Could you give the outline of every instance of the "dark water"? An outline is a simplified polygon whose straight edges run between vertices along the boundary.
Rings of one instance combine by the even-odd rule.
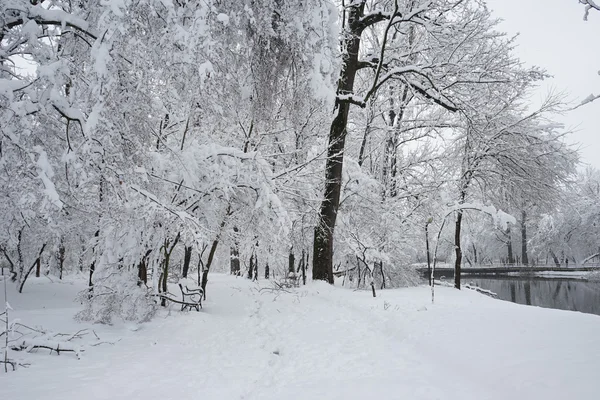
[[[472,283],[477,286],[497,293],[499,298],[521,304],[589,313],[600,315],[600,282],[590,282],[574,279],[553,279],[530,277],[505,277],[483,278],[463,277],[463,283]]]

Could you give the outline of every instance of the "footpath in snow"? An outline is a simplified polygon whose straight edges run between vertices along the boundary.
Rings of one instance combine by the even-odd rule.
[[[85,350],[78,360],[73,354],[49,355],[45,349],[24,356],[32,366],[0,375],[0,399],[21,400],[54,399],[66,400],[119,399],[343,399],[525,399],[596,399],[600,394],[600,316],[523,306],[490,298],[474,292],[442,287],[436,289],[436,304],[431,305],[429,287],[378,291],[376,299],[368,292],[357,292],[317,282],[285,293],[268,290],[268,282],[255,283],[226,275],[210,274],[207,298],[202,312],[179,312],[175,304],[170,311],[162,311],[149,323],[137,325],[124,323],[107,326],[76,323],[72,318],[80,306],[73,300],[82,286],[80,282],[52,283],[43,277],[28,283],[22,296],[9,289],[12,314],[28,326],[40,326],[58,332],[73,333],[83,329],[92,329],[104,344],[93,346],[95,337],[88,335],[81,342]]]

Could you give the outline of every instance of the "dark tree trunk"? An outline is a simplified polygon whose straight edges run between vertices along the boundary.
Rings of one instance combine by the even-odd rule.
[[[182,271],[182,276],[183,278],[187,278],[189,271],[192,253],[192,246],[185,246],[184,253],[184,261]]]
[[[288,261],[288,275],[296,273],[295,272],[295,257],[292,251],[290,251]]]
[[[376,297],[376,293],[374,281],[373,276],[373,272],[371,272],[371,281],[370,286],[371,284],[372,293],[373,297]],[[375,268],[375,265],[372,267]]]
[[[90,296],[92,295],[93,291],[93,275],[95,271],[95,261],[94,259],[90,265],[89,271],[88,288],[90,289],[88,289]]]
[[[527,244],[526,218],[526,214],[525,210],[521,210],[521,238],[522,254],[521,256],[522,264],[526,266],[528,265]]]
[[[303,285],[306,285],[306,269],[307,259],[305,262],[305,256],[304,258],[305,252],[303,248],[302,253],[301,269],[302,275]]]
[[[426,248],[428,274],[428,278],[429,286],[433,285],[432,284],[431,279],[432,279],[431,274],[431,265],[430,252],[428,234],[428,226],[431,220],[430,220],[426,222],[425,228]],[[382,275],[383,273],[383,266],[382,268]]]
[[[455,288],[461,289],[461,265],[462,261],[461,238],[461,226],[463,214],[463,210],[458,210],[457,213],[455,225],[455,244],[454,242],[455,250],[455,279]]]
[[[59,279],[62,280],[63,276],[64,266],[65,256],[65,252],[66,252],[64,244],[64,240],[61,238],[58,251],[59,274]]]
[[[230,273],[233,275],[240,276],[241,272],[241,268],[240,264],[238,244],[236,240],[234,240],[234,245],[230,249]],[[235,236],[239,233],[239,229],[235,226],[233,228],[234,236]]]
[[[95,271],[95,257],[94,259],[90,265],[89,272],[89,278],[88,285],[89,289],[88,289],[90,299],[93,294],[93,275]],[[94,243],[94,245],[92,249],[92,253],[94,257],[95,253],[96,243]],[[99,230],[97,230],[94,235],[95,239],[99,237]],[[102,191],[100,186],[100,200],[102,200]],[[97,242],[97,239],[94,241]]]
[[[153,250],[147,250],[145,254],[140,261],[138,265],[138,285],[141,285],[142,283],[146,285],[147,283],[147,262],[148,258],[152,251]]]
[[[336,114],[330,128],[326,165],[324,198],[321,204],[317,224],[314,233],[313,268],[313,279],[320,280],[325,280],[332,284],[334,280],[333,273],[333,240],[341,190],[342,168],[348,116],[350,105],[349,101],[336,100]],[[365,2],[360,2],[355,5],[347,8],[348,16],[348,25],[350,32],[344,36],[342,48],[346,49],[343,59],[343,63],[338,84],[338,95],[353,95],[354,82],[358,64],[358,56],[362,30],[358,23],[363,14]]]
[[[171,245],[169,240],[165,239],[163,247],[164,257],[163,263],[162,284],[162,293],[168,293],[168,278],[170,262],[170,258],[172,253],[180,238],[180,233],[178,233],[175,239]],[[166,300],[163,296],[161,299],[161,306],[166,307]]]
[[[206,300],[206,293],[207,277],[214,258],[219,241],[219,237],[213,241],[209,254],[206,265],[203,271],[201,285],[204,295],[204,300]],[[221,229],[224,225],[225,221],[224,219],[221,225]],[[237,259],[238,265],[238,272],[239,270],[239,258]]]
[[[360,260],[357,255],[356,260],[357,258],[357,268],[358,276],[357,285],[357,289],[360,288],[361,279],[361,275]]]
[[[17,250],[18,272],[18,279],[22,279],[23,276],[25,272],[24,259],[22,251],[22,233],[24,229],[23,227],[18,233]]]
[[[380,261],[379,264],[382,278],[382,282],[381,289],[384,289],[386,286],[384,271],[383,265],[383,261]]]
[[[269,267],[268,263],[266,263],[265,270],[265,279],[269,279],[270,278],[269,274],[270,275]]]
[[[252,254],[249,261],[248,278],[248,279],[252,280],[253,279],[254,265],[254,258]]]
[[[209,269],[205,269],[202,273],[201,287],[203,290],[203,299],[206,300],[206,291],[208,272],[209,274]]]

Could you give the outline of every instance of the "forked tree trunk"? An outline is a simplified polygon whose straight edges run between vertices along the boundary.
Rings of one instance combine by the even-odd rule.
[[[20,293],[22,293],[24,285],[28,277],[34,268],[39,265],[41,261],[41,257],[46,246],[46,243],[44,243],[41,248],[38,254],[37,258],[29,269],[21,278],[21,280],[19,284],[18,291]]]
[[[164,257],[163,263],[162,282],[162,293],[168,293],[168,278],[170,262],[170,258],[172,253],[180,238],[180,233],[178,233],[171,246],[169,240],[165,239],[163,247]],[[163,296],[161,299],[161,306],[166,307],[166,300]]]

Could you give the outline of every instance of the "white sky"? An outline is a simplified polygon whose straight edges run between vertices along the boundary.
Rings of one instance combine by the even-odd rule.
[[[536,96],[541,99],[550,89],[566,92],[575,105],[592,93],[600,95],[600,12],[591,11],[587,22],[583,21],[584,7],[575,0],[486,0],[489,7],[496,16],[503,19],[500,29],[511,35],[519,33],[516,55],[528,65],[536,65],[546,69],[553,77],[541,86]],[[600,169],[600,98],[571,112],[559,121],[575,132],[571,135],[569,141],[580,145],[581,161]]]

